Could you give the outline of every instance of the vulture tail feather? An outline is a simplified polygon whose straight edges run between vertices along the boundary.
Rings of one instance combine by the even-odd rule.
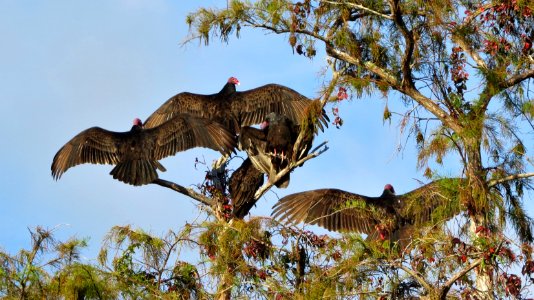
[[[110,174],[113,178],[128,184],[136,186],[148,184],[158,178],[158,175],[156,171],[156,168],[164,171],[165,169],[160,163],[156,161],[157,162],[146,160],[129,160],[118,163],[111,171]]]

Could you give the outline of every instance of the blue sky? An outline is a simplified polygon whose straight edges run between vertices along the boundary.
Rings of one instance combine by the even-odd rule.
[[[259,31],[243,30],[241,39],[232,39],[228,45],[214,40],[208,48],[194,41],[184,47],[180,44],[189,35],[185,15],[199,7],[224,7],[227,1],[145,1],[137,0],[97,1],[51,1],[43,2],[7,0],[0,2],[0,102],[2,109],[3,142],[0,148],[0,198],[2,202],[0,213],[0,246],[11,252],[29,245],[28,228],[39,226],[51,228],[58,227],[57,236],[62,239],[73,236],[90,238],[88,248],[83,254],[90,259],[95,258],[103,237],[115,225],[131,225],[158,235],[179,227],[198,218],[199,210],[196,201],[156,185],[133,187],[115,180],[108,174],[112,166],[82,165],[68,170],[59,181],[53,181],[50,172],[52,158],[61,146],[82,130],[94,126],[116,131],[128,131],[135,116],[144,120],[166,100],[178,92],[187,91],[207,94],[217,92],[231,75],[241,80],[240,91],[275,82],[288,86],[311,98],[317,97],[323,82],[324,56],[320,55],[312,61],[292,53],[285,38]],[[413,144],[400,153],[396,149],[404,140],[395,121],[391,124],[382,122],[382,113],[386,98],[377,95],[371,98],[357,99],[339,105],[346,124],[339,130],[332,126],[317,138],[317,143],[327,139],[330,150],[293,172],[289,188],[267,193],[252,211],[252,215],[268,215],[277,198],[290,193],[318,188],[333,187],[368,195],[379,195],[386,183],[392,183],[400,194],[419,186],[417,179],[423,180],[422,171],[417,171]],[[195,156],[210,162],[220,155],[212,150],[196,148],[162,160],[168,171],[160,174],[161,178],[186,186],[201,183],[206,167],[194,168]],[[444,174],[457,175],[457,159],[452,156],[441,170]],[[390,108],[398,107],[400,101],[393,97],[388,100]],[[527,195],[529,214],[534,216],[534,205]]]

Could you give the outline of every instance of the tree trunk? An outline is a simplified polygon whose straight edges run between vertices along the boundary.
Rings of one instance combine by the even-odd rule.
[[[466,206],[470,217],[470,231],[473,236],[478,235],[477,230],[480,226],[487,227],[486,214],[488,207],[489,196],[486,180],[486,173],[482,165],[481,156],[481,130],[480,134],[476,134],[464,139],[465,148],[467,160],[466,176],[470,190],[465,191],[462,199]],[[477,291],[477,296],[481,299],[493,299],[492,294],[493,287],[492,274],[492,269],[489,264],[484,267],[478,267],[475,269],[476,279],[475,284]],[[482,251],[485,249],[479,249]]]

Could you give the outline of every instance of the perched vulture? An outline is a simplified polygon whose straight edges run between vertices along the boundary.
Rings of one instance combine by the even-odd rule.
[[[290,178],[289,172],[276,182],[273,181],[280,170],[284,169],[293,160],[297,160],[306,155],[312,146],[313,139],[319,125],[313,121],[312,117],[315,115],[312,108],[316,108],[316,111],[320,111],[319,102],[314,101],[306,111],[306,114],[300,125],[294,124],[288,117],[274,113],[268,114],[260,129],[249,127],[242,127],[239,139],[239,145],[240,149],[246,151],[254,166],[259,170],[268,175],[270,182],[275,184],[279,188],[287,188]],[[303,133],[303,138],[297,151],[299,153],[294,153],[294,147],[298,137],[301,132]]]
[[[232,199],[233,207],[233,213],[235,218],[243,219],[254,205],[256,202],[254,196],[257,190],[263,185],[264,179],[264,174],[254,167],[249,157],[247,158],[238,169],[233,172],[230,178],[229,187],[229,191]]]
[[[289,173],[287,174],[277,182],[272,182],[279,171],[287,166],[292,155],[293,145],[298,135],[299,126],[293,124],[289,118],[274,113],[270,113],[262,124],[260,129],[249,127],[243,127],[239,139],[239,145],[242,150],[246,151],[254,166],[263,173],[267,174],[271,183],[275,183],[278,188],[286,188],[289,183]]]
[[[145,126],[151,128],[159,125],[179,114],[185,113],[219,122],[225,126],[234,134],[239,133],[242,126],[247,126],[262,123],[269,113],[273,112],[284,115],[298,124],[303,117],[308,106],[312,101],[294,90],[278,84],[269,84],[253,89],[241,92],[236,91],[235,85],[240,83],[235,77],[231,77],[219,93],[208,95],[197,94],[186,92],[180,93],[170,98],[147,119]],[[321,115],[321,121],[327,125],[327,119]]]
[[[297,193],[283,197],[273,208],[272,216],[288,223],[295,223],[303,222],[320,226],[332,231],[345,232],[356,232],[368,234],[368,239],[389,239],[395,242],[409,239],[413,231],[428,221],[448,220],[460,212],[460,205],[458,199],[459,179],[440,179],[423,186],[403,195],[396,195],[392,186],[387,183],[381,196],[377,197],[370,197],[356,194],[336,189],[321,189]]]
[[[117,165],[109,173],[116,179],[131,185],[143,185],[151,182],[158,178],[156,170],[165,171],[165,169],[158,161],[175,153],[196,147],[207,147],[225,154],[231,152],[236,147],[234,137],[224,126],[212,121],[184,114],[179,114],[157,127],[145,129],[140,119],[135,119],[133,127],[127,132],[113,132],[97,127],[93,127],[83,131],[74,137],[58,151],[53,160],[51,168],[53,178],[57,180],[71,167],[84,163]]]

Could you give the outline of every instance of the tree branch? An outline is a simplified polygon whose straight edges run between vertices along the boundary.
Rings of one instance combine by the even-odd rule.
[[[527,79],[534,78],[534,69],[530,69],[524,73],[513,76],[507,80],[502,84],[499,87],[503,89],[503,90],[518,84]]]
[[[458,30],[454,31],[451,37],[452,41],[459,45],[465,52],[469,54],[471,58],[475,61],[480,68],[487,69],[487,66],[484,60],[479,56],[478,52],[473,51],[473,48],[469,46],[463,36],[458,34]],[[461,26],[462,27],[470,26],[469,25],[472,21],[485,12],[485,11],[494,6],[494,4],[489,4],[483,5],[470,14],[466,16],[463,23]]]
[[[244,21],[251,27],[258,28],[267,29],[277,34],[290,33],[292,32],[306,35],[312,37],[325,43],[331,43],[327,38],[308,30],[302,29],[296,29],[292,31],[289,29],[277,28],[264,23],[258,23],[251,21],[246,20],[248,21]]]
[[[534,173],[523,173],[521,174],[516,174],[508,176],[498,179],[490,180],[488,183],[488,187],[492,187],[500,183],[517,179],[524,178],[534,177]]]
[[[457,133],[461,133],[463,131],[463,127],[457,122],[446,112],[440,108],[436,101],[434,101],[421,94],[417,89],[410,87],[404,87],[398,90],[413,99],[424,107],[431,113],[437,117],[443,122],[445,126],[449,127]]]
[[[362,10],[386,19],[392,20],[393,18],[392,16],[376,11],[364,6],[359,4],[346,2],[328,1],[323,1],[321,2],[328,3],[334,5],[346,5],[346,6]]]
[[[414,278],[415,279],[424,287],[427,292],[431,292],[433,289],[432,285],[427,282],[419,273],[405,266],[401,263],[397,264],[393,263],[392,266],[397,267],[404,271]]]
[[[173,190],[189,197],[202,203],[206,205],[211,206],[215,203],[213,200],[197,192],[190,188],[186,188],[173,182],[161,179],[160,180],[159,178],[150,183],[159,185]]]
[[[293,170],[297,167],[302,165],[307,161],[320,155],[328,150],[327,144],[326,140],[319,145],[310,153],[305,157],[293,163],[290,163],[287,167],[283,169],[278,172],[274,179],[272,178],[259,189],[255,192],[254,199],[257,200],[266,192],[278,181],[284,176]],[[317,150],[324,146],[326,147],[317,152]]]
[[[517,74],[509,78],[503,82],[500,82],[495,85],[493,85],[494,89],[490,89],[490,82],[485,88],[481,95],[485,97],[481,106],[481,110],[486,110],[492,97],[506,89],[514,86],[518,84],[527,79],[534,78],[534,69],[531,69],[523,73]]]
[[[457,273],[447,281],[441,289],[440,293],[439,294],[439,299],[444,300],[446,299],[446,296],[450,289],[453,284],[460,278],[466,274],[479,265],[483,262],[483,258],[479,258],[466,267],[464,269]]]
[[[486,70],[487,66],[485,62],[479,55],[477,52],[473,51],[472,47],[470,47],[467,43],[463,38],[463,37],[456,34],[453,34],[451,38],[453,42],[454,42],[464,50],[475,62],[478,66],[480,68]]]
[[[392,75],[372,62],[368,61],[363,62],[347,53],[335,48],[331,45],[327,44],[326,49],[327,54],[335,58],[346,62],[355,65],[362,65],[370,71],[374,73],[391,85],[392,88],[399,90],[400,88],[400,84],[395,76]]]
[[[412,31],[408,30],[407,26],[402,18],[403,16],[398,0],[394,0],[390,3],[393,14],[393,19],[395,24],[397,25],[403,36],[406,44],[406,49],[405,49],[401,64],[403,76],[403,79],[401,85],[404,86],[414,87],[411,68],[410,64],[412,60],[414,48],[415,40]]]

